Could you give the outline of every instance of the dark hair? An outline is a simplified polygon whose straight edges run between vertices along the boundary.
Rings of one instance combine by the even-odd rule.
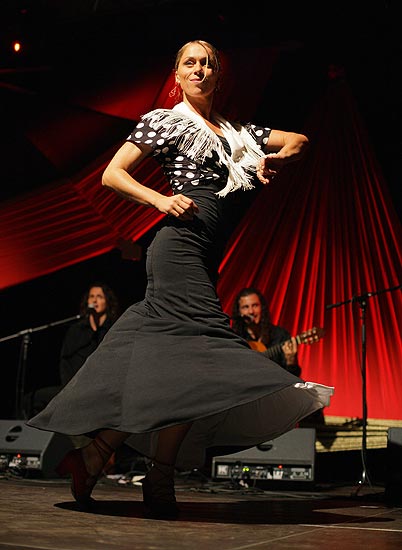
[[[233,304],[232,315],[232,326],[234,331],[242,337],[246,337],[246,330],[245,323],[240,320],[241,316],[239,306],[240,298],[254,294],[258,295],[261,305],[261,333],[265,338],[269,338],[271,323],[271,317],[266,300],[261,291],[253,287],[247,287],[240,290],[236,296]]]
[[[88,307],[88,299],[90,290],[95,287],[101,287],[106,299],[106,314],[108,319],[113,322],[119,317],[120,313],[120,308],[119,301],[115,293],[106,283],[100,281],[96,281],[90,284],[87,290],[84,294],[81,299],[80,306],[80,315],[84,316],[86,314]]]

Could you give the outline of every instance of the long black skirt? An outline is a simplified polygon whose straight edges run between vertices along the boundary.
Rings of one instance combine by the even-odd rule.
[[[26,423],[30,426],[70,435],[93,434],[102,429],[109,428],[130,433],[129,444],[139,452],[151,457],[154,453],[159,430],[165,427],[192,422],[192,426],[183,443],[178,458],[177,467],[186,469],[203,465],[205,448],[216,446],[252,446],[276,437],[295,427],[300,420],[328,404],[332,389],[315,383],[305,383],[260,353],[250,349],[247,343],[232,331],[228,317],[222,310],[211,276],[211,268],[208,264],[208,247],[205,238],[186,228],[164,227],[157,235],[147,252],[148,287],[144,300],[129,307],[110,329],[97,349],[63,390],[37,415]]]

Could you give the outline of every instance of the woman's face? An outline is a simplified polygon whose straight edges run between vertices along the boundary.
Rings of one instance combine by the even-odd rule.
[[[88,306],[93,306],[96,312],[100,315],[106,312],[107,303],[106,302],[106,298],[102,288],[94,286],[90,289],[88,297]]]
[[[219,75],[216,68],[213,64],[213,59],[210,51],[205,47],[197,43],[193,43],[186,47],[178,64],[176,71],[176,80],[180,85],[185,96],[190,97],[202,97],[211,95],[214,92]]]

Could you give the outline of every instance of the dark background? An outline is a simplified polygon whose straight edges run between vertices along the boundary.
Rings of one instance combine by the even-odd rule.
[[[270,81],[256,113],[255,121],[285,129],[302,130],[311,110],[326,91],[329,67],[343,72],[355,98],[398,214],[402,221],[402,203],[400,198],[401,124],[401,94],[400,76],[402,41],[398,3],[394,1],[350,2],[264,2],[249,0],[239,7],[228,1],[93,1],[62,0],[55,1],[0,2],[0,111],[2,123],[0,200],[7,201],[77,172],[124,137],[135,121],[121,121],[119,135],[112,134],[94,150],[88,149],[70,165],[59,170],[31,145],[23,131],[30,119],[43,109],[26,90],[39,91],[46,101],[68,104],[77,92],[136,71],[143,63],[152,64],[152,59],[169,56],[174,61],[176,50],[187,40],[201,38],[211,41],[220,49],[250,48],[250,61],[258,72],[265,59],[255,59],[251,49],[258,47],[275,47],[279,53]],[[3,374],[3,389],[0,395],[0,418],[9,418],[14,414],[15,380],[21,365],[22,353],[20,332],[31,327],[35,330],[27,347],[26,386],[28,390],[57,382],[57,361],[62,338],[67,325],[48,328],[48,324],[77,314],[81,295],[95,279],[105,280],[116,290],[123,308],[143,297],[145,285],[145,250],[153,234],[141,239],[142,257],[139,261],[126,260],[118,250],[2,291],[0,339],[12,335],[17,337],[0,342],[0,362]],[[9,45],[14,38],[23,41],[24,51],[19,55],[13,54]]]

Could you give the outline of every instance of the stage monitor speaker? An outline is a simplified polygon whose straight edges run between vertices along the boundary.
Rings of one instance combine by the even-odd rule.
[[[385,476],[386,480],[384,497],[387,503],[393,505],[402,505],[402,428],[388,428],[386,460],[386,469]]]
[[[72,441],[68,436],[40,430],[27,426],[24,420],[0,420],[0,467],[2,471],[9,470],[13,471],[22,477],[42,477],[47,478],[56,477],[55,468],[66,453],[68,451],[74,447]]]
[[[296,428],[279,437],[246,450],[223,456],[215,456],[212,461],[212,477],[216,480],[229,480],[233,481],[248,480],[256,480],[266,482],[284,482],[295,483],[306,482],[310,485],[314,480],[315,450],[316,430],[312,428]]]

